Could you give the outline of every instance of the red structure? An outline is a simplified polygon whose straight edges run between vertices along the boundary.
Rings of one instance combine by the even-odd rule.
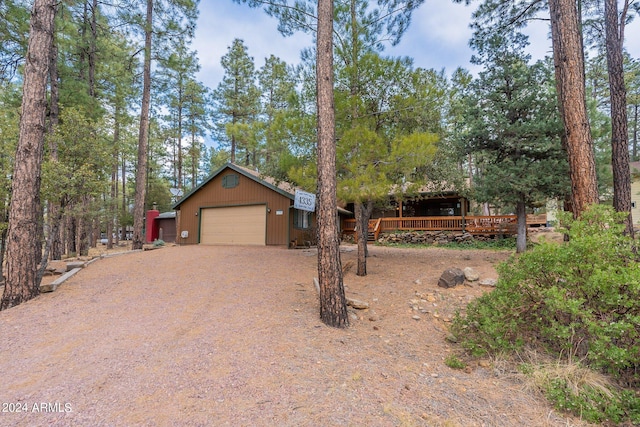
[[[158,222],[154,220],[161,214],[158,210],[148,210],[146,216],[146,243],[151,243],[158,239],[159,231]]]

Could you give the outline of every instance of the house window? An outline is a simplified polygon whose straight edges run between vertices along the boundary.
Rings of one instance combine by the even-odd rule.
[[[310,216],[311,212],[294,209],[294,227],[298,229],[310,229]]]
[[[236,174],[228,174],[222,178],[222,184],[223,188],[229,189],[233,188],[237,186],[239,182],[239,176]]]

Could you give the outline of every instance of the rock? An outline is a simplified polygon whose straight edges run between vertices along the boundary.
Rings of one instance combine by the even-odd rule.
[[[479,366],[484,368],[488,368],[492,365],[491,364],[489,361],[485,360],[480,360],[478,363]]]
[[[40,293],[46,293],[55,291],[58,285],[56,284],[50,283],[46,283],[48,284],[40,284],[39,289],[40,289]]]
[[[86,265],[87,264],[83,261],[73,261],[75,262],[71,262],[67,263],[66,267],[66,271],[71,271],[77,268],[84,268]]]
[[[58,286],[81,270],[81,266],[67,272],[59,278],[48,284],[40,284],[40,292],[46,293],[47,292],[52,292],[56,290]]]
[[[369,303],[355,299],[347,297],[346,296],[346,301],[348,306],[350,306],[355,309],[368,309],[369,307]]]
[[[534,243],[538,244],[543,243],[551,243],[564,244],[564,234],[557,232],[553,232],[547,229],[546,232],[531,233],[530,240]]]
[[[483,279],[479,281],[479,285],[489,287],[495,287],[497,282],[496,279],[486,278],[488,279]]]
[[[452,334],[450,334],[445,337],[446,340],[452,343],[456,343],[458,342],[458,338]]]
[[[412,319],[416,320],[420,320],[421,318],[421,317],[417,315],[413,315],[412,318]]]
[[[479,275],[473,268],[469,267],[465,267],[463,271],[466,279],[467,280],[471,282],[479,280],[480,276]]]
[[[457,268],[449,268],[443,272],[438,282],[438,286],[446,288],[451,288],[463,283],[465,279],[465,273],[461,269]]]

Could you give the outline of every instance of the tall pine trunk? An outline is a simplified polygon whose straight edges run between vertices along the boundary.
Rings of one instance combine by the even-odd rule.
[[[365,215],[365,209],[361,201],[354,203],[354,213],[356,222],[357,254],[357,269],[356,274],[359,276],[367,276],[366,259],[366,250],[368,235],[368,219]]]
[[[590,205],[598,202],[598,196],[594,149],[590,129],[585,96],[585,74],[583,48],[577,4],[575,0],[549,0],[553,53],[556,81],[561,118],[563,120],[572,189],[571,202],[574,216],[577,217]]]
[[[12,186],[12,194],[7,235],[7,274],[4,291],[0,304],[0,310],[12,307],[39,295],[38,265],[42,255],[42,239],[40,191],[41,181],[41,169],[44,145],[45,117],[47,104],[46,92],[54,23],[56,0],[35,0],[31,14],[29,39],[25,63],[19,140],[16,152]]]
[[[357,270],[356,274],[359,276],[367,276],[367,264],[366,260],[368,256],[368,227],[369,221],[373,208],[373,201],[367,201],[366,205],[361,202],[354,203],[354,213],[356,221],[356,227],[358,231],[357,236]]]
[[[110,193],[108,207],[106,230],[107,236],[107,249],[112,249],[114,242],[114,235],[117,242],[117,218],[118,206],[117,202],[118,186],[118,172],[119,154],[120,124],[120,106],[118,102],[116,102],[114,113],[113,149],[112,153],[111,178]]]
[[[126,160],[126,156],[123,149],[122,158],[121,180],[122,182],[122,196],[121,215],[124,220],[125,215],[127,211],[127,199],[126,184],[127,180],[126,173],[126,167],[127,163]],[[127,240],[126,231],[126,226],[124,221],[121,221],[120,225],[121,233],[121,240]]]
[[[615,211],[628,213],[625,222],[625,234],[633,237],[634,233],[631,209],[631,174],[629,160],[626,90],[624,79],[623,54],[624,16],[619,22],[617,0],[604,0],[605,18],[606,50],[611,106],[612,144],[612,166],[614,190],[613,203]]]
[[[333,90],[333,0],[318,0],[317,65],[317,87],[318,141],[317,145],[318,181],[318,206],[317,210],[318,228],[318,268],[320,291],[320,318],[326,324],[333,327],[348,327],[348,322],[339,249],[337,221],[336,169],[335,112]]]
[[[57,64],[58,56],[58,50],[54,39],[50,51],[50,67],[49,71],[50,89],[49,114],[49,120],[47,134],[52,136],[56,129],[59,123],[59,80]],[[63,247],[61,235],[60,222],[61,215],[59,213],[62,209],[61,204],[49,201],[47,206],[48,224],[49,236],[48,236],[50,251],[50,258],[54,260],[61,259],[63,252]],[[51,137],[48,144],[50,161],[58,162],[58,151],[56,139]]]
[[[147,0],[146,24],[145,29],[145,42],[143,76],[143,93],[140,118],[136,179],[134,209],[134,220],[132,244],[132,249],[142,249],[145,237],[143,231],[145,210],[147,167],[147,156],[149,129],[149,117],[151,82],[151,62],[152,30],[153,0]]]

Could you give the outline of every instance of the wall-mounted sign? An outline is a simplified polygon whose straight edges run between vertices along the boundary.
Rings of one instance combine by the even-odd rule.
[[[313,212],[315,211],[315,202],[316,198],[315,194],[314,194],[299,190],[296,190],[294,197],[294,208],[296,209]]]
[[[276,210],[276,215],[278,215],[279,216],[284,214],[284,211],[280,210]]]

